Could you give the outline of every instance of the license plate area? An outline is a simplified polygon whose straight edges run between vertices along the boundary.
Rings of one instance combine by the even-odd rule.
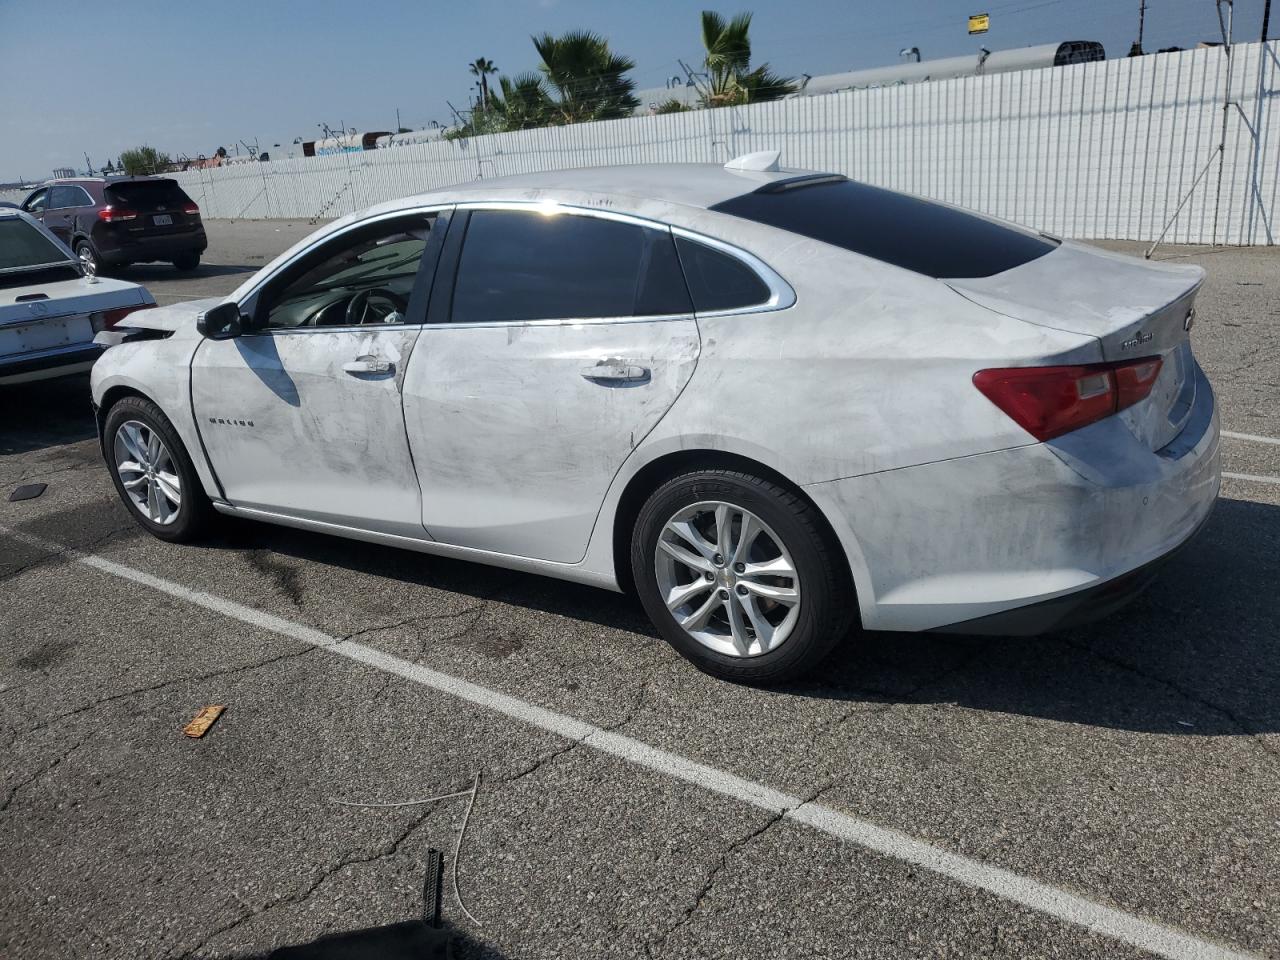
[[[88,345],[93,339],[94,334],[89,317],[54,318],[16,326],[0,327],[0,356],[15,356],[79,344]]]
[[[168,214],[155,214],[152,219],[155,226],[171,226],[173,222],[172,220],[172,216]]]

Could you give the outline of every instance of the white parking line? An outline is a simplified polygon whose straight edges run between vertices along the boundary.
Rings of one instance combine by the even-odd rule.
[[[863,820],[823,804],[811,802],[600,727],[392,655],[360,643],[336,638],[310,627],[140,571],[96,555],[86,554],[47,540],[0,526],[0,532],[36,548],[63,555],[87,567],[155,590],[253,626],[312,645],[476,705],[614,757],[775,814],[893,859],[904,861],[1052,917],[1173,960],[1258,960],[1255,956],[1226,947],[1009,871],[942,849],[904,833]]]
[[[1230,472],[1223,472],[1222,476],[1226,478],[1268,484],[1275,484],[1280,485],[1280,477],[1236,473]]]
[[[1223,437],[1275,445],[1280,445],[1280,438],[1275,438],[1229,431],[1223,430],[1220,435]]]

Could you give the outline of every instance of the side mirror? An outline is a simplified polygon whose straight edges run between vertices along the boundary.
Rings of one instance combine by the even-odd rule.
[[[238,304],[231,302],[225,302],[209,309],[197,318],[197,329],[204,337],[215,340],[223,340],[238,337],[242,332],[242,321]]]

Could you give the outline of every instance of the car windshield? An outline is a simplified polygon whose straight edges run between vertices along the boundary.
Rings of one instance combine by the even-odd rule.
[[[64,264],[69,260],[67,254],[37,228],[19,216],[0,217],[0,271],[18,271]]]
[[[996,222],[949,206],[835,176],[813,176],[780,182],[715,205],[710,209],[780,228],[937,279],[987,277],[1019,266],[1052,252],[1058,243],[1029,231]]]

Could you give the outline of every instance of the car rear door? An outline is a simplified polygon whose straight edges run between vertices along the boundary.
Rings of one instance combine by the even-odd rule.
[[[73,184],[57,184],[50,188],[43,220],[46,227],[65,244],[72,246],[77,216],[84,207],[92,205],[93,201],[81,186]]]
[[[295,257],[246,297],[240,308],[251,316],[251,331],[231,340],[203,340],[192,362],[192,398],[195,415],[208,455],[228,500],[241,508],[424,540],[418,485],[405,432],[401,395],[407,363],[420,330],[443,215],[423,212],[385,216],[352,225]],[[358,294],[367,297],[364,308],[351,300]]]
[[[579,562],[610,483],[627,456],[671,407],[692,374],[699,352],[699,334],[669,228],[603,212],[518,204],[479,205],[455,215],[432,298],[430,320],[413,352],[405,382],[405,418],[422,492],[423,523],[434,539],[456,545],[555,562]]]

